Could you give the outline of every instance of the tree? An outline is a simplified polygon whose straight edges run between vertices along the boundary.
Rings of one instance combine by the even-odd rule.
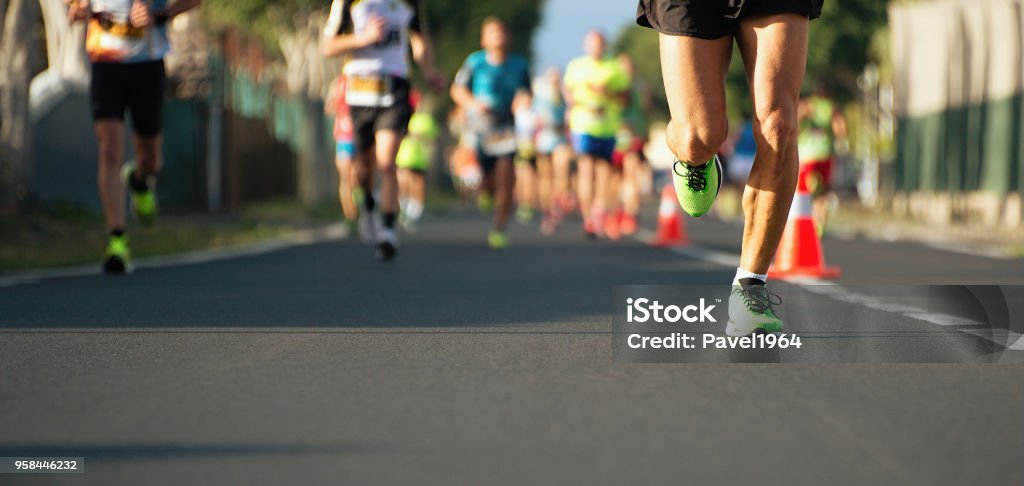
[[[34,65],[32,28],[38,23],[40,15],[38,0],[9,0],[0,5],[0,10],[4,14],[0,34],[0,59],[4,60],[0,68],[0,206],[15,206],[26,197],[31,134],[29,119],[29,84]]]

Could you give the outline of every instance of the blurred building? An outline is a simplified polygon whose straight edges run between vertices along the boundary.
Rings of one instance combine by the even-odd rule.
[[[897,119],[895,159],[885,178],[893,210],[938,223],[964,221],[992,226],[1024,225],[1021,193],[1024,189],[1024,35],[1024,0],[938,0],[922,2],[892,3],[889,10],[894,92],[893,107]]]

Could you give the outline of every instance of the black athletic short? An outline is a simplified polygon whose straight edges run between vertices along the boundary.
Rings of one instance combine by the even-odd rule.
[[[109,119],[124,120],[126,107],[130,113],[135,134],[146,137],[158,135],[161,130],[161,120],[166,77],[163,60],[127,63],[105,62],[93,62],[92,67],[90,89],[91,108],[94,121]]]
[[[375,107],[353,106],[349,107],[354,133],[354,143],[357,153],[373,147],[375,142],[375,133],[380,130],[391,130],[397,132],[400,137],[406,134],[413,111],[410,101],[410,83],[406,78],[392,77],[391,84],[394,98],[390,107]]]
[[[741,19],[786,13],[796,13],[812,19],[819,18],[824,0],[639,0],[636,20],[639,25],[652,28],[663,34],[695,37],[705,39],[715,39],[734,35]]]

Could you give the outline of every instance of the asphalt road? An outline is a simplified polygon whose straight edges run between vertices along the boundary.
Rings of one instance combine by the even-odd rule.
[[[861,302],[854,324],[834,329],[811,328],[794,303],[781,312],[816,344],[805,353],[787,353],[780,364],[643,364],[614,362],[611,354],[612,288],[618,285],[728,284],[734,269],[697,256],[651,247],[636,241],[586,243],[572,226],[554,238],[542,238],[535,227],[514,227],[510,249],[493,253],[482,246],[487,222],[479,216],[452,214],[429,220],[418,234],[404,238],[400,259],[389,266],[375,262],[369,249],[352,240],[301,245],[269,253],[200,264],[145,269],[128,278],[67,277],[0,289],[0,456],[85,456],[84,475],[0,475],[0,484],[704,484],[708,483],[815,484],[1024,484],[1024,368],[1014,351],[1003,351],[1000,364],[962,363],[985,342],[960,330]],[[1024,284],[1024,264],[929,249],[919,244],[826,240],[827,258],[844,269],[843,288],[866,294],[884,286],[927,283]],[[736,226],[691,220],[689,230],[700,251],[723,255],[738,252]],[[813,298],[806,288],[778,281],[774,285],[791,303]],[[939,363],[822,363],[831,355],[841,361],[933,360]]]

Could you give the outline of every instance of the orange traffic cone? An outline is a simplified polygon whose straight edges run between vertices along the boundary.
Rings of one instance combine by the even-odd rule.
[[[784,233],[774,259],[773,265],[769,270],[770,275],[776,277],[801,277],[835,278],[841,276],[841,269],[837,267],[829,267],[825,265],[824,254],[812,217],[811,196],[802,183],[798,188],[793,201]]]
[[[654,246],[669,246],[684,245],[689,243],[685,230],[685,227],[673,186],[669,184],[664,187],[659,207],[658,216],[658,227],[656,236],[652,244]]]

